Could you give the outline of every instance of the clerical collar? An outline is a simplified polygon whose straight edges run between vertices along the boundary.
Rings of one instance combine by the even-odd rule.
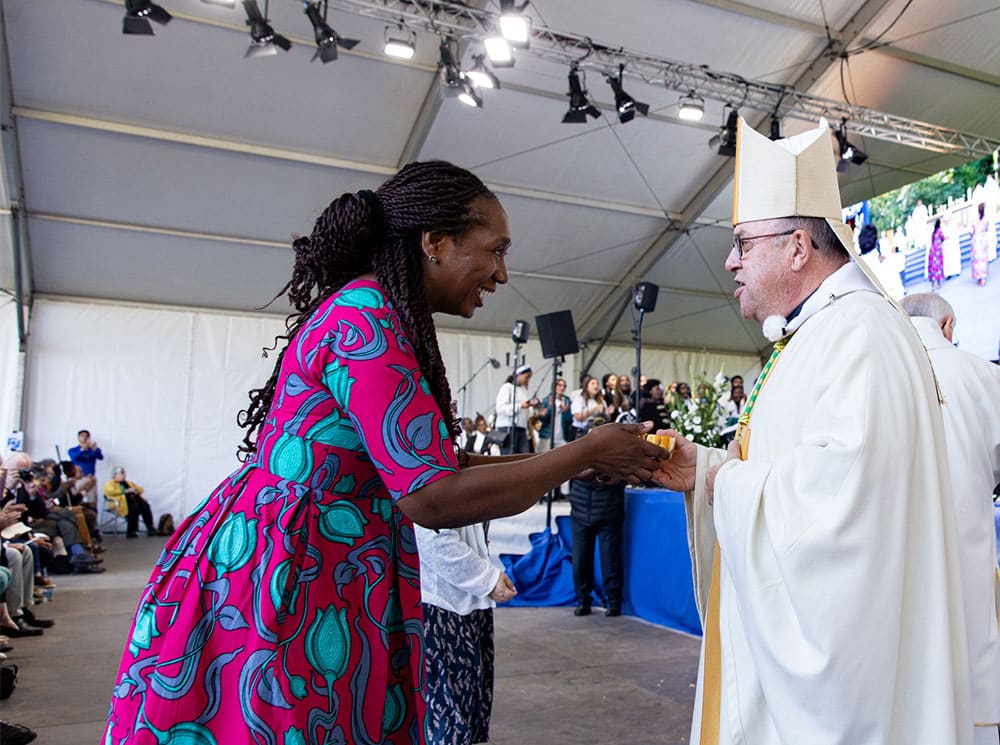
[[[787,316],[776,315],[767,317],[762,325],[762,332],[769,341],[775,342],[792,334],[813,315],[840,297],[856,291],[868,291],[880,294],[858,265],[854,262],[848,262],[826,278],[814,291]]]

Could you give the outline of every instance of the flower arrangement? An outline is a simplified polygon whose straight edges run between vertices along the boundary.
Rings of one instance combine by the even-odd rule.
[[[723,424],[723,410],[720,401],[725,391],[728,380],[721,370],[710,380],[703,375],[696,378],[692,374],[692,399],[685,400],[675,393],[669,393],[664,401],[666,418],[670,420],[674,429],[686,438],[696,443],[710,447],[720,447]]]

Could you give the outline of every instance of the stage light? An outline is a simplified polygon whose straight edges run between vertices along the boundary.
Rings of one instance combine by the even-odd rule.
[[[619,119],[621,123],[626,123],[632,120],[637,112],[643,116],[647,116],[649,109],[648,104],[636,101],[633,97],[623,90],[622,83],[622,78],[624,65],[620,65],[619,74],[617,78],[610,76],[606,78],[613,91],[615,98],[615,103]]]
[[[498,89],[501,87],[500,82],[496,75],[485,65],[485,55],[473,55],[474,66],[464,73],[465,77],[475,86],[482,88],[493,89]]]
[[[687,121],[699,121],[703,118],[704,112],[704,103],[703,99],[697,97],[692,93],[682,98],[679,103],[678,118]]]
[[[566,95],[571,99],[569,109],[562,119],[562,123],[585,123],[588,115],[597,119],[600,115],[600,111],[588,101],[586,92],[581,83],[578,68],[574,63],[568,75],[569,91]]]
[[[483,43],[488,57],[491,63],[494,67],[512,67],[514,63],[513,51],[508,43],[501,35],[494,34],[485,38]]]
[[[531,21],[530,17],[522,13],[529,3],[525,1],[521,6],[517,6],[514,0],[500,0],[501,11],[500,28],[502,36],[511,46],[520,47],[527,47],[530,41]]]
[[[245,57],[267,56],[276,54],[276,46],[287,52],[293,44],[286,38],[274,32],[273,28],[269,25],[266,15],[269,3],[265,0],[265,12],[262,14],[255,0],[243,0],[243,4],[247,14],[246,24],[250,26],[251,43],[248,48]]]
[[[318,57],[324,64],[338,59],[338,46],[350,50],[358,44],[360,40],[341,37],[326,22],[328,10],[328,0],[323,0],[321,14],[319,2],[306,2],[305,7],[305,13],[313,26],[317,49],[311,61],[315,61]]]
[[[736,152],[736,146],[737,130],[739,115],[737,109],[732,109],[728,115],[726,121],[720,129],[719,133],[713,136],[708,142],[709,148],[716,151],[720,155],[731,157],[735,156]]]
[[[481,96],[474,86],[467,81],[463,81],[461,85],[457,88],[457,99],[464,104],[474,107],[483,108],[483,100]]]
[[[856,165],[861,165],[869,158],[866,154],[847,140],[846,129],[847,118],[844,118],[835,133],[839,148],[840,159],[838,163],[837,170],[842,172],[846,170],[849,163]]]
[[[123,19],[122,33],[128,35],[154,35],[150,20],[162,25],[166,25],[172,18],[171,14],[161,7],[147,0],[125,0],[126,13]]]
[[[438,67],[441,75],[443,84],[447,87],[451,87],[455,88],[459,87],[463,79],[462,73],[452,48],[453,42],[447,38],[442,38],[439,47],[439,53],[440,55]]]
[[[412,32],[401,27],[396,31],[391,31],[391,27],[386,27],[384,34],[384,53],[389,56],[401,59],[412,59],[415,54],[415,36]],[[390,32],[397,35],[390,36]]]
[[[781,126],[780,121],[777,116],[772,116],[770,123],[770,130],[769,137],[772,141],[781,139]]]

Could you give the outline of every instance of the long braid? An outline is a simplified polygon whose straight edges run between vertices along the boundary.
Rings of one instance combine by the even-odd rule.
[[[286,317],[285,334],[276,336],[272,350],[284,340],[270,377],[263,387],[250,390],[248,408],[239,413],[238,424],[247,431],[239,451],[246,458],[256,450],[256,437],[273,401],[284,355],[293,337],[327,298],[357,276],[372,271],[409,331],[417,360],[452,436],[457,436],[457,426],[450,414],[451,392],[437,340],[433,319],[423,288],[423,257],[420,242],[423,231],[433,230],[460,236],[481,219],[470,206],[479,196],[495,197],[474,174],[441,160],[409,164],[374,193],[346,194],[333,201],[318,219],[309,238],[299,238],[293,244],[296,254],[292,277],[275,298],[285,294],[296,311]]]

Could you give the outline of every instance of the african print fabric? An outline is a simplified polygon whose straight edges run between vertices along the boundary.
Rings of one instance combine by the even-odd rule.
[[[457,470],[446,428],[397,314],[373,281],[356,280],[324,302],[290,343],[284,357],[274,399],[250,462],[226,479],[179,527],[167,544],[143,592],[113,693],[104,743],[212,745],[227,743],[358,745],[423,743],[423,642],[417,547],[412,526],[394,500]]]

